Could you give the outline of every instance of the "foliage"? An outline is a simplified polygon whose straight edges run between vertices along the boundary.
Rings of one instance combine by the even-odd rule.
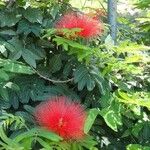
[[[54,25],[60,16],[67,11],[79,11],[69,5],[68,0],[58,1],[50,1],[46,0],[38,1],[32,0],[28,1],[24,0],[18,0],[14,1],[0,1],[0,94],[0,149],[12,150],[14,149],[21,150],[34,149],[49,150],[53,149],[62,150],[75,150],[118,149],[116,150],[125,149],[129,150],[140,149],[150,149],[150,92],[150,79],[149,74],[150,66],[149,47],[146,41],[142,40],[147,37],[142,35],[141,41],[131,37],[132,31],[126,35],[121,29],[122,37],[118,39],[117,45],[115,45],[111,37],[107,32],[96,39],[81,39],[83,38],[70,39],[69,36],[73,34],[79,29],[67,30],[62,31],[68,36],[63,36],[57,35],[57,31],[54,29]],[[39,127],[36,123],[33,114],[35,106],[41,102],[46,100],[54,96],[61,96],[64,95],[81,103],[86,107],[87,113],[87,117],[84,129],[85,134],[85,138],[79,141],[65,141],[60,136]],[[144,47],[143,42],[147,45]]]

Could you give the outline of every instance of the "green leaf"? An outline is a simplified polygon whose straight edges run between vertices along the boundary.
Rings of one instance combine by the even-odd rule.
[[[135,124],[131,132],[134,136],[138,138],[139,133],[143,127],[143,123],[141,122],[139,122]]]
[[[10,29],[1,31],[0,30],[0,34],[4,35],[8,35],[11,36],[16,35],[16,32]]]
[[[71,144],[71,148],[69,149],[74,150],[79,150],[80,149],[80,145],[78,143],[74,142]]]
[[[58,46],[61,45],[63,46],[64,50],[68,51],[69,56],[70,55],[74,55],[73,54],[77,55],[78,60],[81,61],[84,59],[88,61],[91,56],[93,53],[93,49],[85,45],[83,45],[74,41],[70,40],[60,37],[57,36],[52,40],[56,42]]]
[[[0,45],[0,53],[4,54],[2,55],[6,57],[7,57],[7,53],[6,49],[4,45]]]
[[[19,107],[19,99],[17,93],[16,93],[13,91],[12,90],[9,94],[9,102],[14,109],[18,109]]]
[[[86,77],[88,78],[87,81],[88,79],[87,86],[88,91],[92,91],[93,90],[95,86],[95,82],[91,76],[90,75]]]
[[[14,9],[14,11],[1,11],[0,14],[1,12],[0,19],[0,26],[3,27],[8,26],[9,27],[13,26],[21,19],[21,15],[17,12],[18,11]]]
[[[115,115],[114,111],[108,111],[106,108],[104,111],[104,108],[101,112],[102,115],[107,125],[115,131],[117,131],[117,124],[115,120],[115,116],[114,113]]]
[[[87,136],[79,142],[79,146],[80,145],[87,149],[92,150],[98,150],[95,146],[98,144],[93,138],[92,136]]]
[[[144,146],[137,144],[131,144],[127,146],[127,150],[150,150],[150,147],[146,146]]]
[[[0,78],[6,81],[9,80],[9,76],[8,75],[4,70],[0,69]]]
[[[140,45],[136,43],[133,43],[129,41],[125,41],[121,43],[120,44],[118,47],[114,48],[115,51],[119,53],[123,53],[128,52],[129,53],[133,53],[133,54],[138,52],[139,51],[143,51],[150,50],[150,47],[144,45]]]
[[[50,68],[52,73],[54,73],[60,70],[62,66],[62,63],[61,56],[59,53],[58,55],[54,55],[52,58],[51,60],[50,58]]]
[[[43,139],[39,138],[35,139],[46,149],[49,150],[53,150],[49,143],[44,141]]]
[[[27,35],[32,32],[33,33],[37,36],[41,35],[40,34],[41,28],[38,24],[32,24],[28,21],[27,20],[23,20],[21,21],[20,21],[18,25],[17,31],[20,35],[20,33],[25,33],[23,34]]]
[[[114,46],[114,42],[110,34],[106,37],[105,41],[105,45],[108,50],[112,50]]]
[[[7,146],[5,146],[9,149],[13,149],[22,150],[22,147],[18,144],[20,143],[16,143],[18,142],[11,140],[13,139],[8,138],[5,133],[2,126],[0,128],[0,135],[1,139],[5,142]]]
[[[35,68],[36,68],[36,60],[34,54],[30,51],[26,49],[24,49],[22,53],[22,56],[26,63],[27,63]]]
[[[4,60],[0,59],[0,64],[3,63],[3,67],[5,67],[2,69],[8,72],[19,73],[29,74],[33,74],[34,72],[31,68],[31,67],[26,66],[22,63],[20,63],[16,62],[16,63],[12,61],[8,60]]]
[[[34,128],[30,130],[21,134],[20,134],[13,139],[14,141],[19,142],[20,142],[26,138],[33,137],[35,137],[36,140],[36,137],[44,138],[51,141],[58,142],[61,140],[62,140],[62,138],[54,133],[48,131],[43,129],[38,128]]]
[[[104,119],[107,125],[112,129],[117,132],[118,131],[117,127],[122,125],[122,118],[120,113],[120,109],[121,105],[116,102],[118,101],[113,101],[110,107],[102,109],[100,112],[100,114]]]
[[[105,87],[107,84],[104,85],[105,81],[104,83],[104,78],[101,76],[97,74],[94,74],[95,81],[97,84],[102,95],[105,95],[106,93]]]
[[[7,71],[15,73],[19,73],[28,74],[33,74],[34,73],[32,69],[30,67],[23,65],[12,63],[9,64],[4,66],[4,70]]]
[[[19,51],[15,51],[11,53],[10,52],[9,59],[14,60],[18,60],[22,55],[22,51],[21,50]]]
[[[19,86],[16,84],[12,82],[7,82],[4,86],[13,90],[18,91],[20,90]]]
[[[79,81],[78,84],[78,89],[79,91],[84,90],[82,89],[86,86],[88,79],[87,81],[88,76],[84,76],[84,78],[81,78],[83,79]]]
[[[88,111],[88,113],[85,123],[84,129],[84,133],[87,134],[90,130],[92,126],[93,125],[96,118],[99,113],[99,110],[95,108],[91,109]]]
[[[31,91],[26,89],[26,85],[25,87],[24,85],[18,93],[20,98],[20,102],[24,104],[24,103],[28,103],[30,99],[30,93]],[[24,92],[25,91],[27,92]]]
[[[21,146],[23,146],[24,150],[26,150],[24,149],[28,150],[32,149],[32,147],[34,139],[33,137],[29,137],[31,138],[27,138],[23,140],[22,139]]]
[[[23,34],[28,35],[31,31],[29,23],[27,20],[21,20],[18,24],[17,33],[22,34],[20,33],[25,33]]]
[[[11,52],[16,52],[17,51],[18,52],[18,51],[22,51],[24,48],[23,42],[16,37],[13,37],[11,40],[8,40],[8,44],[6,46],[7,49],[9,49]],[[8,45],[9,44],[9,45]]]
[[[3,99],[7,101],[9,100],[9,96],[8,92],[6,88],[0,87],[0,94]]]
[[[78,83],[78,90],[82,90],[85,86],[87,87],[88,91],[92,91],[93,90],[95,86],[95,82],[93,77],[92,76],[88,71],[88,70],[85,66],[81,65],[78,67],[77,68],[74,73],[74,82],[77,83]]]
[[[51,9],[50,13],[53,18],[54,20],[56,16],[59,11],[60,7],[59,5],[54,5]]]
[[[33,23],[37,22],[35,23],[42,23],[43,18],[41,10],[39,9],[28,7],[24,12],[23,14],[26,19],[31,22]]]
[[[24,108],[28,113],[33,114],[34,112],[34,107],[33,107],[29,105],[24,105]]]
[[[119,92],[117,92],[119,96],[116,95],[116,98],[121,102],[128,104],[135,104],[139,106],[143,106],[148,108],[149,110],[150,108],[150,94],[145,92],[129,93],[131,94],[127,93],[126,93],[120,90],[117,91]],[[144,99],[143,97],[144,95]]]

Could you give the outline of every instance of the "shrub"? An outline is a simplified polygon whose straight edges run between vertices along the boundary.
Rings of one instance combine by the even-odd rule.
[[[149,55],[145,51],[149,51],[149,47],[128,41],[118,41],[117,47],[113,42],[110,35],[106,33],[107,28],[105,26],[103,35],[90,38],[84,38],[84,36],[71,37],[77,33],[81,32],[80,26],[76,28],[68,29],[62,29],[60,35],[55,25],[61,16],[69,12],[76,12],[78,17],[83,13],[71,7],[67,0],[61,1],[50,1],[46,0],[40,1],[35,1],[15,0],[17,1],[0,2],[0,66],[0,107],[1,111],[0,120],[0,148],[8,150],[14,149],[18,150],[37,149],[79,150],[84,149],[126,149],[131,150],[138,147],[142,149],[142,145],[146,148],[150,145],[149,140],[150,136],[149,132],[150,126],[149,116],[150,104],[149,100],[150,96],[149,91]],[[79,140],[73,140],[69,141],[52,131],[48,131],[38,126],[34,117],[35,107],[40,103],[54,97],[64,96],[75,101],[73,103],[80,103],[86,108],[87,116],[84,126],[84,131],[85,137]],[[90,30],[91,26],[85,25]]]

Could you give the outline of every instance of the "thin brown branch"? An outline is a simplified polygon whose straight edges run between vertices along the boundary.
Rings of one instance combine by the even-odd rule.
[[[66,83],[71,82],[75,79],[73,78],[66,80],[61,81],[63,80],[54,80],[46,77],[41,74],[36,70],[32,67],[32,68],[37,75],[45,80],[46,80],[53,83]]]

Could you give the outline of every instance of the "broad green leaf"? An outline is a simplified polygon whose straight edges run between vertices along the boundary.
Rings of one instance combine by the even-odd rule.
[[[36,68],[36,59],[39,59],[39,57],[33,53],[33,52],[27,49],[24,49],[22,53],[22,56],[27,63],[35,68]]]
[[[33,32],[31,33],[33,33],[37,36],[41,35],[40,34],[41,29],[40,25],[36,24],[32,24],[28,21],[27,20],[24,20],[20,21],[18,25],[17,31],[20,35],[20,33],[25,33],[23,34],[27,36],[29,33]]]
[[[134,136],[138,138],[139,133],[143,127],[143,123],[141,122],[137,122],[139,123],[136,123],[131,132]]]
[[[20,57],[21,59],[22,53],[21,49],[20,51],[15,51],[11,53],[10,52],[9,59],[14,60],[18,60]]]
[[[28,7],[24,12],[23,14],[26,19],[31,22],[33,23],[37,22],[35,23],[42,23],[43,18],[41,10],[39,9]]]
[[[22,51],[24,49],[23,41],[19,40],[17,37],[13,37],[11,40],[8,40],[8,44],[6,46],[7,49],[9,49],[11,52]],[[8,45],[9,44],[9,45]]]
[[[5,64],[3,67],[5,67],[3,69],[8,72],[19,73],[29,74],[33,74],[35,72],[30,68],[32,67],[25,66],[25,65],[21,63],[21,64],[14,63],[14,62],[9,61],[6,63]],[[0,61],[1,63],[1,58]]]
[[[112,129],[117,132],[118,131],[117,127],[120,125],[122,125],[122,121],[120,120],[122,120],[121,115],[120,113],[114,111],[114,110],[110,108],[106,108],[100,111],[101,116],[104,118],[104,119],[107,125]]]
[[[9,75],[2,69],[0,69],[0,78],[6,81],[9,80]]]
[[[18,10],[13,10],[15,11],[1,11],[0,14],[1,14],[0,17],[0,26],[3,27],[8,26],[9,27],[13,26],[21,19],[21,15],[16,11]]]
[[[8,59],[0,59],[0,66],[2,66],[4,71],[18,73],[32,74],[33,72],[33,71],[30,67],[26,66],[22,63],[16,61],[12,61]]]
[[[1,53],[3,53],[7,50],[6,49],[10,51],[11,52],[15,51],[16,50],[14,46],[9,43],[9,41],[7,42],[2,40],[1,42],[0,40],[1,49]]]
[[[84,133],[87,134],[90,130],[92,126],[93,125],[96,118],[99,113],[99,110],[95,108],[91,109],[88,111],[88,112],[84,127]]]

